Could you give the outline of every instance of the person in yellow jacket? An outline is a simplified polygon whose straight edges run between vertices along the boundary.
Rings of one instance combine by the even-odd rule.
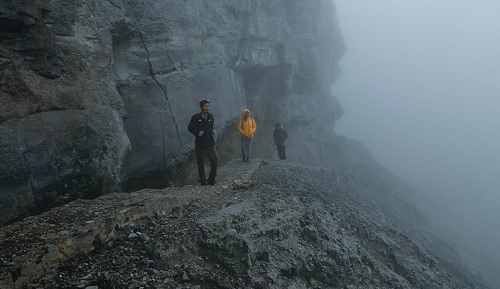
[[[251,144],[254,134],[256,130],[256,124],[254,120],[250,115],[250,110],[246,108],[242,110],[242,118],[239,120],[237,128],[241,135],[241,141],[242,159],[245,163],[250,161],[251,148]]]

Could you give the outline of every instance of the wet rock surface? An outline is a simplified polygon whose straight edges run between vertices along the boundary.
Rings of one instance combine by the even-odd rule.
[[[154,190],[144,190],[130,194],[110,194],[94,200],[78,200],[0,229],[0,288],[349,288],[484,288],[478,279],[465,270],[453,250],[444,242],[431,233],[432,227],[405,199],[391,182],[374,184],[368,177],[362,181],[356,171],[332,166],[308,166],[286,161],[254,159],[250,164],[232,160],[220,170],[216,186],[188,186]]]

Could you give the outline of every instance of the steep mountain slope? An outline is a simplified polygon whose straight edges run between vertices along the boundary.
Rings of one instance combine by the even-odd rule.
[[[376,288],[484,288],[479,279],[466,271],[452,248],[434,235],[432,225],[405,199],[401,184],[395,182],[388,173],[377,167],[354,168],[326,165],[301,165],[290,161],[254,160],[249,164],[233,160],[222,168],[218,185],[212,187],[188,186],[156,190],[145,190],[132,194],[112,194],[89,201],[76,201],[1,229],[1,288],[85,288],[92,285],[101,288]]]
[[[331,0],[277,0],[233,1],[161,0],[90,0],[81,2],[57,0],[0,0],[0,227],[0,249],[0,288],[82,288],[93,285],[116,288],[483,288],[479,280],[463,269],[452,248],[433,235],[434,228],[405,199],[411,190],[373,162],[361,144],[335,137],[332,129],[343,111],[329,89],[341,72],[338,62],[345,49]],[[222,164],[238,154],[238,136],[233,128],[242,108],[249,107],[258,122],[254,153],[263,160],[248,164],[229,162],[222,169],[216,187],[196,187],[192,177],[192,136],[185,130],[190,116],[198,111],[198,100],[210,98],[215,116]],[[274,148],[270,139],[273,123],[282,121],[290,133],[289,162],[269,161]],[[179,183],[166,189],[151,189]],[[127,195],[116,191],[135,191]]]

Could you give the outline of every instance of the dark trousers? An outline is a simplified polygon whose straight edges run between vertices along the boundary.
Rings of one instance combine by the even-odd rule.
[[[197,158],[198,171],[201,184],[206,184],[205,170],[204,163],[205,158],[208,158],[210,165],[210,171],[209,178],[214,180],[217,175],[218,157],[217,152],[215,146],[207,147],[209,148],[204,148],[196,146],[195,150]]]
[[[285,160],[286,158],[285,147],[287,146],[283,145],[276,145],[278,153],[279,159],[281,160]]]

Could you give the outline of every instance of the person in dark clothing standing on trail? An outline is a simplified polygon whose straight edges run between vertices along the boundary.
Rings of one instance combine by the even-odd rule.
[[[202,100],[199,104],[201,112],[193,115],[189,123],[188,128],[189,132],[195,136],[195,150],[197,158],[197,163],[200,182],[201,186],[208,185],[215,185],[215,178],[217,174],[218,157],[215,145],[214,135],[216,134],[214,127],[214,119],[213,115],[209,113],[210,108],[210,104],[209,100]],[[206,156],[210,163],[210,173],[208,179],[205,178],[204,160]]]
[[[287,132],[280,123],[275,123],[275,128],[273,134],[273,139],[275,144],[277,148],[278,154],[280,160],[284,160],[286,159],[286,155],[285,151],[286,143],[288,136]]]

